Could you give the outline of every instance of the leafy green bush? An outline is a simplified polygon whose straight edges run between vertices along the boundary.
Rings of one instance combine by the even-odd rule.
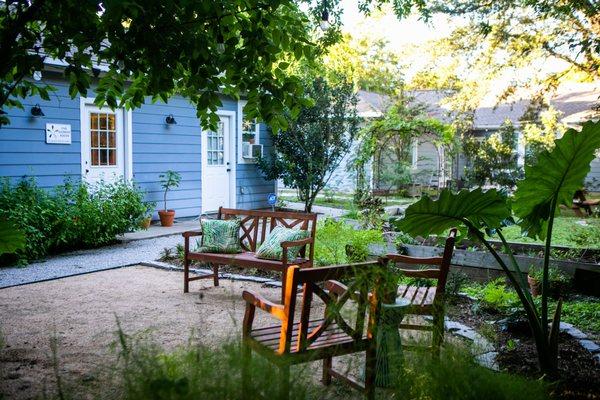
[[[99,185],[92,190],[86,185],[80,185],[74,186],[73,195],[74,200],[73,209],[74,213],[73,228],[79,238],[81,247],[94,247],[114,242],[115,236],[137,228],[141,220],[146,215],[146,207],[143,202],[143,193],[133,186],[122,182]]]
[[[343,221],[336,221],[328,217],[325,221],[319,222],[317,229],[315,248],[315,261],[317,265],[330,265],[365,261],[368,256],[368,245],[375,243],[383,243],[383,238],[381,230],[358,230],[348,223]]]
[[[60,234],[67,219],[65,207],[66,203],[56,201],[46,192],[38,188],[32,179],[24,179],[14,187],[10,186],[8,179],[4,179],[0,191],[0,213],[2,217],[10,221],[19,229],[25,233],[26,239],[26,249],[17,251],[14,255],[4,258],[5,262],[14,262],[25,263],[29,260],[41,258],[48,253],[49,249],[57,247],[64,241]]]
[[[463,272],[459,272],[450,270],[447,280],[446,287],[446,293],[451,296],[457,296],[467,285],[471,280],[469,276]]]
[[[385,211],[383,205],[382,199],[369,195],[365,197],[357,204],[360,209],[358,213],[358,219],[364,229],[381,229],[384,222],[384,215]]]
[[[5,257],[0,261],[2,265],[15,263],[22,264],[45,257],[49,253],[73,249],[105,245],[114,241],[115,236],[137,228],[147,211],[147,207],[143,200],[143,194],[137,187],[123,182],[97,184],[92,191],[88,184],[67,182],[52,191],[47,191],[38,187],[33,179],[27,178],[13,186],[9,184],[8,179],[4,179],[0,191],[0,217],[9,220],[26,235],[26,247],[12,255]]]
[[[479,301],[481,306],[486,309],[494,312],[505,313],[519,307],[519,300],[516,292],[507,288],[504,278],[497,278],[482,286],[480,285],[470,285],[465,288],[465,292]]]
[[[407,245],[411,245],[418,244],[418,242],[410,235],[406,233],[400,231],[396,233],[395,241],[396,247],[400,250],[401,246],[406,244]]]

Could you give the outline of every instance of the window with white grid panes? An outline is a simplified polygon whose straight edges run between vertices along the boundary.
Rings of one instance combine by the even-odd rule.
[[[225,148],[224,137],[224,126],[223,122],[219,122],[217,131],[207,131],[207,163],[210,167],[212,165],[216,166],[220,165],[224,165],[225,162],[224,157],[225,157],[224,152]]]
[[[92,112],[90,115],[90,158],[92,167],[107,166],[117,166],[117,135],[115,117],[115,113],[102,113]]]

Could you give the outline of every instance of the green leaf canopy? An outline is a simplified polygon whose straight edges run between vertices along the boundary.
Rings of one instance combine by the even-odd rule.
[[[546,235],[544,227],[551,216],[556,212],[559,205],[571,206],[574,193],[583,186],[585,178],[590,170],[590,165],[595,156],[596,150],[600,148],[600,122],[585,122],[580,132],[570,128],[561,139],[555,140],[555,147],[550,151],[546,151],[540,154],[536,164],[525,167],[525,174],[526,178],[518,182],[514,198],[513,208],[515,215],[521,219],[520,225],[524,233],[533,238],[538,237],[542,238]]]
[[[479,188],[471,191],[463,190],[455,194],[448,189],[444,189],[436,201],[428,197],[424,197],[407,208],[404,218],[397,222],[397,227],[401,230],[414,236],[427,236],[431,234],[439,234],[453,227],[472,227],[477,229],[486,228],[496,228],[501,226],[502,222],[511,215],[505,195],[495,189],[483,191]]]

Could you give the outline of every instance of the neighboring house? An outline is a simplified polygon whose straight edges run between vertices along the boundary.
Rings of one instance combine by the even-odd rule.
[[[424,136],[414,143],[412,155],[412,164],[417,183],[435,186],[442,186],[450,179],[462,179],[469,160],[461,153],[453,159],[446,155],[443,148],[435,145],[431,137]],[[598,104],[600,96],[600,81],[589,84],[575,84],[561,87],[550,101],[551,105],[561,113],[561,122],[571,127],[575,127],[599,114],[593,108]],[[530,102],[525,100],[508,103],[496,104],[493,99],[482,103],[475,112],[472,134],[477,137],[486,137],[497,131],[507,119],[513,123],[519,135],[519,163],[524,163],[524,146],[520,130],[522,117]],[[427,105],[429,117],[434,117],[444,122],[451,123],[449,109],[444,103],[444,99],[450,95],[449,91],[429,90],[417,90],[409,93],[415,101]],[[392,100],[387,96],[371,92],[359,91],[358,113],[366,120],[382,117]],[[349,192],[353,191],[355,187],[353,176],[349,177],[341,184],[336,184],[345,173],[346,167],[343,163],[334,173],[329,186],[334,189]],[[595,179],[600,183],[600,159],[596,158],[586,181],[591,182]],[[352,159],[353,153],[345,158]]]
[[[167,170],[179,171],[182,178],[180,186],[169,193],[168,207],[176,210],[178,217],[190,217],[212,212],[223,206],[251,209],[267,207],[267,195],[276,190],[276,182],[264,180],[257,168],[255,162],[246,152],[250,144],[262,144],[266,155],[272,149],[265,125],[244,120],[242,110],[244,102],[222,96],[223,105],[217,112],[220,117],[219,128],[216,133],[201,129],[195,108],[187,99],[174,95],[166,104],[161,102],[146,104],[135,110],[99,108],[92,104],[94,93],[73,99],[68,95],[68,83],[62,75],[60,66],[49,66],[43,75],[43,81],[57,88],[48,102],[34,96],[23,100],[24,109],[7,109],[11,125],[0,127],[0,175],[15,182],[25,177],[34,177],[40,187],[51,189],[69,179],[75,181],[84,180],[92,183],[100,180],[131,179],[147,192],[145,201],[157,201],[157,210],[162,208],[162,190],[158,176]],[[31,111],[38,104],[43,115],[33,116]]]

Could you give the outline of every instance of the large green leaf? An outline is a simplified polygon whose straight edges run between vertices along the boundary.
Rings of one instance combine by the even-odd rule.
[[[524,233],[531,237],[544,237],[545,231],[544,227],[559,205],[571,206],[574,193],[583,186],[585,178],[590,170],[590,164],[594,158],[596,150],[600,148],[600,122],[586,122],[580,132],[570,128],[561,139],[555,140],[555,148],[551,151],[546,151],[539,155],[536,164],[525,167],[525,178],[517,183],[513,207],[515,214],[522,220],[520,224]]]
[[[456,194],[447,189],[443,190],[436,201],[428,197],[424,197],[417,202],[408,207],[403,218],[397,222],[397,227],[401,230],[414,236],[427,236],[431,234],[439,234],[452,227],[471,225],[475,228],[497,228],[501,226],[502,222],[511,215],[506,196],[495,189],[484,191],[479,188],[471,191],[462,190]]]
[[[13,253],[18,250],[24,248],[25,244],[25,236],[22,231],[15,228],[13,224],[6,220],[0,219],[0,255],[7,253]]]

